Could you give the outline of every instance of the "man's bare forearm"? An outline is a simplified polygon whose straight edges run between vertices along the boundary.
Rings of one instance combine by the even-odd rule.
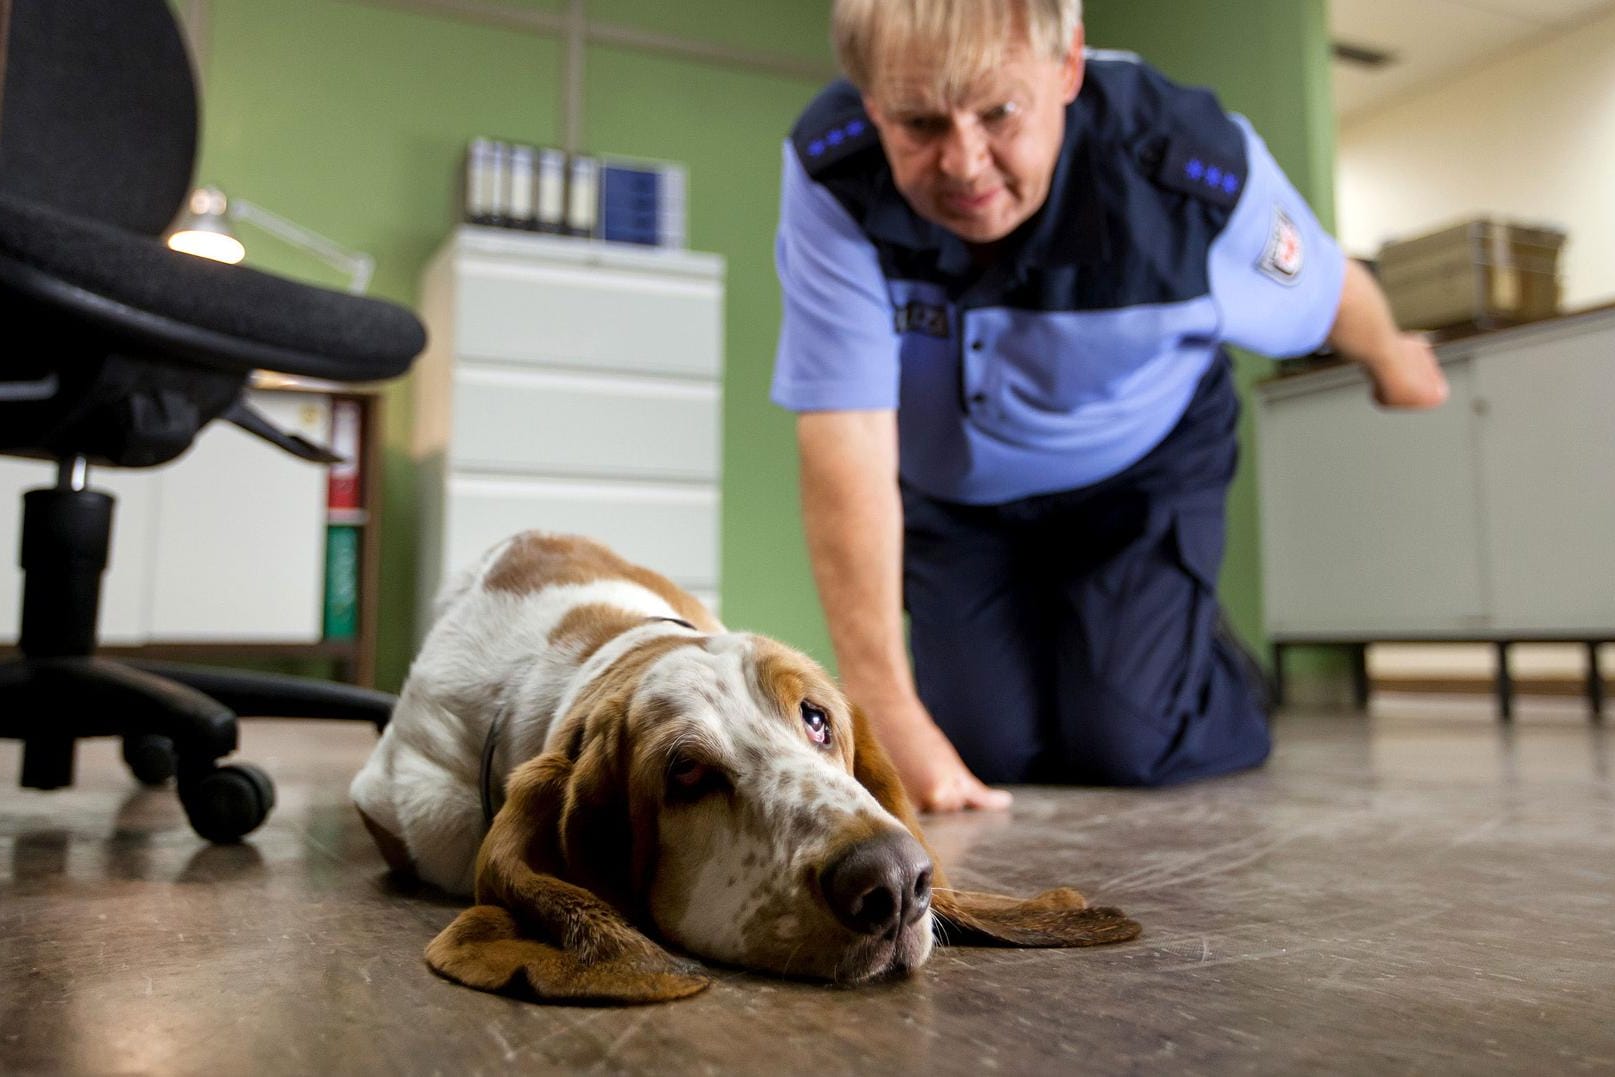
[[[843,680],[854,700],[883,715],[892,704],[905,704],[915,698],[902,624],[901,589],[902,522],[896,467],[896,421],[891,411],[806,413],[798,417],[802,504],[805,530],[814,573]]]
[[[1373,384],[1375,398],[1384,406],[1404,408],[1428,408],[1438,406],[1447,398],[1448,385],[1429,343],[1420,335],[1399,331],[1383,292],[1367,269],[1356,261],[1348,260],[1338,311],[1328,340],[1345,357],[1363,365]]]
[[[812,412],[798,417],[803,515],[812,565],[844,684],[850,696],[868,715],[915,805],[922,810],[1005,809],[1012,803],[1008,792],[988,788],[972,775],[918,698],[909,664],[902,617],[902,504],[897,479],[897,436],[894,412]]]
[[[1369,271],[1359,261],[1348,259],[1337,316],[1329,335],[1329,341],[1341,354],[1370,368],[1392,361],[1395,344],[1400,334],[1383,293]]]

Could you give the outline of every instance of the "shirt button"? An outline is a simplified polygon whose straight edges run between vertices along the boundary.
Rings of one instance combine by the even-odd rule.
[[[972,341],[970,345],[971,350],[976,351],[981,351],[984,347],[984,341],[977,339],[979,340]]]
[[[978,392],[972,395],[971,398],[972,403],[979,405],[985,403],[987,399],[986,394]]]

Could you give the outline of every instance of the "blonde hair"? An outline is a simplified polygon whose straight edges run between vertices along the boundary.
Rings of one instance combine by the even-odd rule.
[[[892,60],[920,54],[935,59],[934,86],[944,100],[957,100],[965,88],[996,67],[1016,45],[1025,44],[1033,55],[1056,60],[1065,55],[1082,18],[1081,0],[834,0],[830,30],[837,60],[848,78],[865,94],[878,91],[876,84],[894,67]]]

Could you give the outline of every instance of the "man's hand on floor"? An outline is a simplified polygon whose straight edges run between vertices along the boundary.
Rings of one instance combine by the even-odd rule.
[[[965,810],[1006,810],[1014,800],[1009,792],[986,786],[971,773],[947,738],[917,703],[914,710],[901,717],[887,713],[880,727],[881,739],[915,807],[921,812],[951,812]]]

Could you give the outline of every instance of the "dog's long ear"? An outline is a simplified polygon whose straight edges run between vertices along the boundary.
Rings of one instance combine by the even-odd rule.
[[[856,780],[873,795],[879,804],[899,820],[924,847],[933,864],[933,888],[945,885],[942,868],[919,824],[917,814],[893,763],[875,734],[872,724],[863,710],[854,703],[851,707],[853,722],[853,773]]]
[[[521,765],[511,776],[509,793],[479,851],[475,907],[463,913],[426,947],[427,963],[441,975],[473,988],[548,1001],[632,1004],[673,1000],[698,993],[711,983],[698,968],[671,955],[631,925],[621,909],[588,887],[597,880],[615,874],[593,864],[600,851],[589,837],[620,829],[616,820],[597,821],[602,792],[582,769],[601,762],[587,757],[576,760],[557,750]],[[630,850],[621,847],[622,876],[628,877]]]
[[[1089,907],[1079,891],[1061,887],[1025,899],[959,890],[932,889],[932,911],[942,924],[938,935],[944,943],[1022,947],[1080,947],[1127,941],[1141,934],[1141,926],[1114,907]]]
[[[869,791],[882,806],[901,821],[916,837],[921,837],[917,816],[893,763],[875,735],[872,724],[863,710],[855,704],[851,706],[853,722],[853,771],[855,779]]]
[[[932,910],[941,922],[941,937],[945,943],[1031,947],[1075,947],[1125,941],[1140,935],[1141,926],[1112,907],[1089,907],[1080,892],[1067,888],[1051,890],[1026,900],[949,888],[935,854],[919,826],[917,816],[888,755],[881,746],[866,715],[854,705],[854,776],[889,811],[899,819],[924,845],[933,862]]]

